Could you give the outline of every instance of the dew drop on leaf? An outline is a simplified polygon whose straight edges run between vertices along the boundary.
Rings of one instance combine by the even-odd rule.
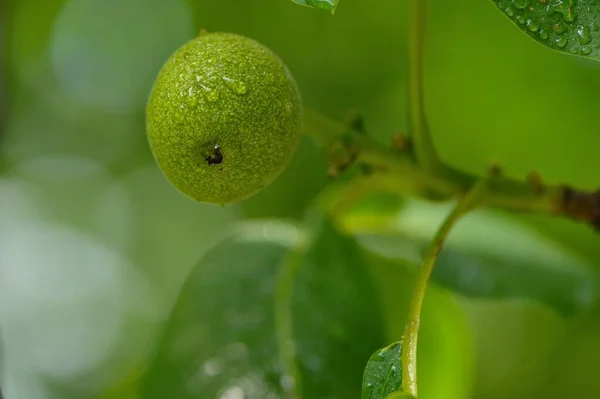
[[[565,47],[567,43],[567,39],[566,38],[561,36],[557,36],[555,39],[556,44],[559,48],[563,48]]]
[[[553,25],[553,29],[557,34],[561,34],[565,32],[566,32],[567,28],[565,24],[563,23],[560,23]]]
[[[572,1],[555,1],[550,4],[550,10],[557,14],[562,15],[563,19],[567,22],[572,23],[576,18],[576,14],[572,6]]]
[[[583,26],[579,25],[577,29],[577,34],[579,42],[579,43],[583,45],[588,44],[592,41],[592,38],[590,32],[590,28],[587,26]]]
[[[540,23],[538,21],[532,20],[528,20],[527,22],[527,26],[529,30],[529,31],[534,32],[538,31],[540,27]]]
[[[524,9],[526,8],[528,4],[528,0],[514,0],[512,1],[514,5],[517,9]]]

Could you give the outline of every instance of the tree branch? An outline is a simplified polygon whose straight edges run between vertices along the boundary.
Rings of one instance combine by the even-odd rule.
[[[401,195],[418,197],[429,200],[444,201],[463,196],[480,177],[446,167],[437,172],[425,169],[414,162],[414,158],[409,150],[399,152],[385,146],[368,136],[340,123],[331,120],[311,110],[306,110],[304,119],[305,133],[311,136],[319,144],[329,151],[333,170],[341,171],[353,164],[367,165],[372,171],[369,175],[363,176],[357,184]],[[568,185],[544,185],[539,178],[532,178],[527,181],[520,181],[499,176],[491,181],[481,201],[482,205],[514,212],[522,212],[564,217],[591,225],[600,231],[600,191],[588,191],[575,188]]]

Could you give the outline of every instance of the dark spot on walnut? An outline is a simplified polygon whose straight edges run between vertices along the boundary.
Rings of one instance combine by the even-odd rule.
[[[223,161],[223,155],[222,153],[219,145],[215,145],[213,148],[212,152],[207,155],[205,159],[210,167],[210,165],[217,165],[222,163]]]

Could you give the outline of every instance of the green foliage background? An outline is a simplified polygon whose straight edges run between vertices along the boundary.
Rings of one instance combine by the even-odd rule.
[[[351,107],[364,113],[368,132],[387,144],[394,133],[406,130],[406,2],[393,0],[341,1],[334,16],[282,0],[245,1],[237,0],[9,0],[0,6],[4,43],[2,93],[5,108],[0,125],[0,327],[3,343],[2,387],[6,398],[146,398],[172,384],[186,390],[163,373],[153,391],[144,385],[146,369],[161,370],[152,358],[164,328],[174,328],[170,312],[196,340],[201,329],[209,338],[197,345],[196,360],[214,354],[219,340],[243,331],[213,317],[231,304],[256,304],[258,316],[271,317],[272,286],[237,285],[247,253],[230,251],[231,263],[200,279],[210,288],[194,290],[192,276],[207,274],[200,259],[232,231],[242,230],[258,246],[284,248],[304,233],[281,221],[304,222],[307,208],[326,185],[326,154],[305,137],[290,168],[271,186],[244,203],[223,208],[193,203],[170,186],[153,162],[145,136],[144,104],[155,74],[169,54],[201,29],[240,33],[261,41],[281,55],[297,78],[306,106],[340,120]],[[595,371],[600,352],[600,333],[597,280],[600,272],[600,237],[586,227],[562,220],[482,211],[467,217],[452,234],[425,303],[420,353],[420,397],[425,399],[480,398],[596,398],[600,387]],[[482,175],[493,160],[510,176],[523,179],[534,168],[550,183],[566,182],[592,190],[600,183],[600,136],[596,116],[600,86],[600,63],[547,50],[514,28],[491,1],[467,0],[460,2],[431,0],[426,57],[426,105],[434,141],[444,161],[457,168]],[[404,199],[372,197],[339,223],[357,237],[351,244],[367,252],[361,264],[371,277],[381,317],[364,320],[374,328],[355,331],[356,353],[370,353],[397,340],[402,332],[420,249],[441,219],[443,207]],[[339,352],[326,354],[331,383],[316,381],[308,398],[333,397],[346,369],[351,376],[367,362],[348,364],[346,346],[330,346]],[[310,314],[342,323],[323,330],[346,333],[348,315],[335,313],[340,305],[305,307],[295,304],[304,335],[319,341]],[[246,351],[276,342],[271,322],[255,325]],[[320,273],[321,282],[332,291],[323,301],[343,295],[352,279]],[[330,243],[343,239],[330,231],[312,258],[327,259]],[[268,271],[256,270],[253,283],[272,280],[279,266],[270,262]],[[243,369],[260,367],[249,361],[234,363]]]

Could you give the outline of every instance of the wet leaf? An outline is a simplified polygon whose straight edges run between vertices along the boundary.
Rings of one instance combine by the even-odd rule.
[[[373,287],[362,252],[353,238],[341,235],[328,223],[322,223],[314,230],[310,244],[305,251],[290,251],[305,239],[300,231],[289,225],[276,222],[243,224],[238,234],[225,240],[207,253],[194,269],[185,284],[162,334],[156,356],[142,384],[141,399],[172,397],[193,399],[201,395],[208,397],[243,394],[245,398],[291,397],[293,389],[298,388],[307,397],[318,399],[359,397],[363,367],[373,350],[384,345],[384,328],[376,291]],[[292,280],[290,316],[292,327],[291,337],[300,382],[295,381],[296,375],[290,375],[279,358],[277,315],[281,312],[276,290],[281,269],[291,259],[298,259]]]
[[[238,206],[217,207],[192,201],[173,188],[158,167],[154,164],[136,169],[126,176],[121,182],[130,201],[129,214],[132,229],[129,233],[131,250],[136,262],[148,277],[153,286],[155,295],[160,298],[161,312],[170,311],[182,285],[193,267],[204,254],[222,240],[239,217],[241,213]],[[114,223],[119,222],[118,218],[113,217]]]
[[[600,48],[598,44],[600,40],[600,3],[596,0],[493,0],[497,7],[522,31],[536,41],[549,48],[565,53],[600,60]]]
[[[336,398],[343,399],[360,397],[362,376],[365,364],[374,350],[385,345],[384,331],[385,327],[380,308],[379,298],[368,270],[369,266],[367,258],[354,239],[339,233],[329,221],[322,221],[316,229],[310,246],[301,260],[295,281],[292,302],[294,333],[298,353],[297,360],[302,382],[302,395],[308,398]]]
[[[566,315],[591,307],[598,297],[598,280],[588,260],[564,247],[560,243],[505,215],[487,211],[479,211],[470,215],[460,222],[452,232],[444,248],[440,254],[432,275],[432,280],[456,292],[470,297],[493,298],[511,298],[532,299],[549,305]],[[404,208],[387,225],[386,229],[373,229],[356,216],[349,217],[345,223],[346,227],[355,232],[362,246],[391,259],[403,259],[419,264],[422,252],[449,208],[445,205],[433,205],[416,201],[407,201]]]
[[[400,390],[402,382],[402,371],[401,364],[402,342],[396,342],[388,346],[375,352],[369,359],[364,372],[362,392],[362,399],[386,399],[391,394]]]
[[[275,223],[267,223],[240,229],[238,234],[223,241],[207,253],[192,271],[184,285],[174,308],[165,326],[155,357],[141,385],[142,391],[140,398],[148,399],[172,397],[182,399],[189,399],[201,397],[243,397],[249,399],[260,399],[268,397],[288,398],[290,394],[290,387],[284,379],[275,338],[274,311],[274,288],[278,269],[286,256],[289,246],[297,237],[297,231],[292,227]],[[291,239],[285,242],[286,235]]]
[[[339,0],[291,0],[298,4],[318,9],[329,12],[332,14],[334,13],[337,6]]]

